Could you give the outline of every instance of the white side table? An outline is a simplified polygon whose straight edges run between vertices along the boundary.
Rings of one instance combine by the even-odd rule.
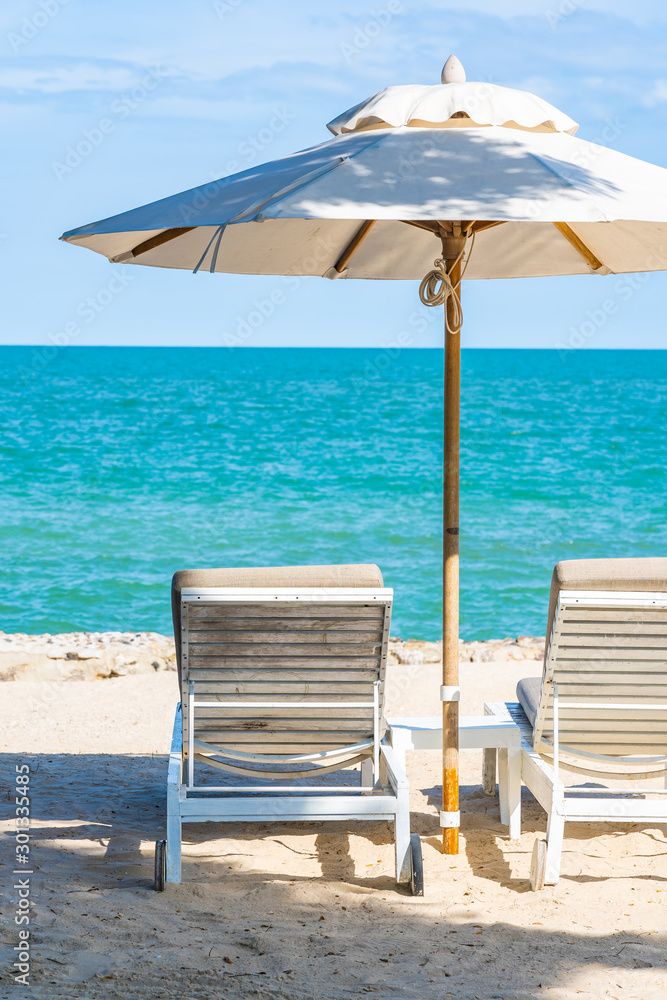
[[[521,733],[519,728],[509,716],[501,718],[488,714],[484,716],[462,716],[459,721],[459,749],[483,748],[484,752],[483,787],[486,794],[495,795],[496,777],[496,756],[498,761],[498,785],[501,823],[508,826],[510,839],[519,838],[521,830]],[[407,751],[433,749],[442,749],[442,716],[397,718],[387,719],[387,737],[404,764]]]

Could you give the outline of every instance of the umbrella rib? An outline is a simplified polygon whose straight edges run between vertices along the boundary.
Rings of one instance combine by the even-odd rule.
[[[440,223],[433,221],[411,220],[400,220],[405,224],[430,232],[436,235],[440,235]]]
[[[144,241],[133,248],[130,252],[134,258],[142,254],[191,231],[197,227],[183,227],[181,228],[174,228],[168,229]]]
[[[341,273],[366,236],[377,220],[365,220],[340,255],[334,266],[336,272]]]
[[[477,233],[497,226],[506,224],[506,220],[498,220],[494,221],[476,221],[472,223],[472,227],[471,229],[472,233]]]
[[[567,223],[559,222],[553,222],[554,226],[587,263],[590,265],[593,270],[597,270],[603,267],[603,263],[596,257],[590,249],[573,230]]]

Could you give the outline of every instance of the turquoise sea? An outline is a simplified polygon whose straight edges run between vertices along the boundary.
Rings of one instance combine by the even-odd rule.
[[[0,347],[0,535],[3,581],[0,599],[0,628],[5,631],[144,630],[170,631],[169,584],[172,571],[185,567],[376,561],[395,592],[394,635],[439,638],[441,577],[442,353],[434,350],[71,348]],[[552,564],[561,558],[667,554],[667,351],[464,350],[462,386],[462,636],[469,639],[543,633]]]

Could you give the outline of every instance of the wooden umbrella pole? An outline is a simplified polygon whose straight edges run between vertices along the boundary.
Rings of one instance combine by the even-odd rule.
[[[458,815],[459,811],[459,704],[457,692],[459,681],[459,458],[460,432],[460,332],[448,332],[456,328],[455,305],[450,295],[446,303],[447,317],[445,332],[444,448],[443,571],[443,687],[450,690],[443,691],[443,797],[442,802],[443,854],[458,855],[459,847]],[[448,261],[448,272],[453,286],[460,296],[462,260]]]

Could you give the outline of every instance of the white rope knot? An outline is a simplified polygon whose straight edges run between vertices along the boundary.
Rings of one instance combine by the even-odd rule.
[[[459,292],[454,286],[447,271],[444,258],[439,258],[434,261],[434,268],[425,276],[420,285],[419,292],[420,301],[426,306],[433,307],[445,304],[446,327],[449,333],[458,333],[462,325],[462,310]],[[447,299],[452,299],[451,318],[447,307]]]

